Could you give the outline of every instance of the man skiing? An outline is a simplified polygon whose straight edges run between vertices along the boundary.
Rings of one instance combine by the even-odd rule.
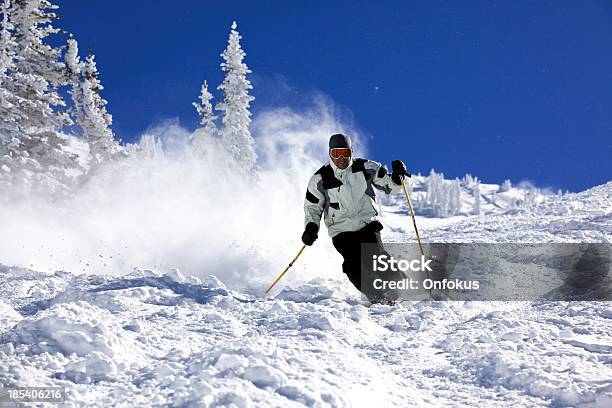
[[[394,294],[375,293],[371,284],[372,276],[367,275],[368,282],[362,282],[362,271],[370,270],[373,255],[385,254],[380,235],[383,226],[377,219],[374,188],[390,194],[400,191],[403,177],[411,177],[402,161],[398,160],[393,161],[391,175],[381,163],[357,158],[353,159],[351,138],[342,134],[333,134],[329,141],[329,150],[330,162],[322,167],[310,178],[304,203],[305,219],[305,229],[302,235],[302,242],[310,247],[318,237],[321,216],[325,213],[325,223],[334,246],[344,259],[342,266],[343,271],[356,288],[362,292],[371,301],[393,300]],[[363,247],[364,254],[361,246],[365,243],[370,244]]]

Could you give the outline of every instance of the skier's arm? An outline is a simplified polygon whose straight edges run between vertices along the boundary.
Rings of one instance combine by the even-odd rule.
[[[385,166],[377,162],[368,160],[365,164],[366,170],[372,174],[372,182],[373,186],[387,194],[394,194],[400,192],[402,189],[401,184],[396,184],[393,180],[391,175]]]
[[[325,198],[324,191],[322,187],[322,179],[320,175],[316,174],[311,177],[308,185],[304,202],[305,224],[306,225],[311,222],[319,226],[325,203]]]

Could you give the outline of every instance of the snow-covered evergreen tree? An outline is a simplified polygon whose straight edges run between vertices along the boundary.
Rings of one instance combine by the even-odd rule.
[[[453,182],[452,180],[449,190],[450,201],[449,206],[449,211],[451,216],[458,214],[461,210],[461,193],[460,180],[456,178]]]
[[[524,192],[523,206],[528,207],[534,206],[537,202],[537,197],[539,194],[539,189],[537,189],[532,187],[528,187]]]
[[[427,201],[432,211],[434,216],[439,217],[445,216],[446,210],[446,204],[444,194],[444,175],[436,173],[434,169],[432,169],[426,183],[427,189],[427,196],[426,194]]]
[[[197,129],[191,136],[190,140],[193,148],[196,153],[202,153],[205,149],[206,145],[211,142],[212,138],[216,136],[218,132],[218,130],[215,123],[216,117],[213,113],[213,107],[211,101],[213,97],[209,91],[207,82],[204,81],[199,98],[200,102],[194,102],[193,105],[200,116],[200,122],[201,128]]]
[[[67,70],[72,82],[71,94],[76,112],[76,121],[82,130],[83,134],[89,145],[92,162],[94,166],[111,159],[118,150],[118,145],[113,136],[110,126],[112,122],[112,117],[106,110],[107,101],[101,97],[100,92],[103,88],[100,82],[94,55],[89,55],[83,63],[78,56],[78,43],[72,38],[68,40],[67,50],[65,58]]]
[[[0,32],[0,190],[10,191],[13,187],[12,182],[19,164],[19,124],[23,116],[19,108],[19,98],[12,92],[8,88],[9,74],[14,70],[15,58],[15,54],[17,47],[12,33],[13,27],[9,17],[11,6],[10,0],[3,0],[0,4],[1,23]]]
[[[220,65],[225,73],[225,79],[218,89],[222,91],[225,100],[217,105],[217,109],[223,112],[223,119],[222,140],[226,147],[246,171],[250,171],[255,168],[256,156],[254,149],[254,141],[250,133],[249,127],[251,120],[251,114],[249,110],[250,102],[255,99],[249,95],[249,91],[252,87],[251,83],[246,79],[246,75],[251,72],[243,61],[245,54],[240,45],[239,41],[241,37],[238,32],[235,20],[232,25],[227,47],[221,55],[225,61]]]
[[[14,53],[16,49],[16,43],[15,43],[11,32],[13,27],[9,19],[9,12],[11,4],[9,0],[3,0],[0,4],[1,25],[0,30],[0,74],[3,78],[9,69],[12,69],[14,62]]]
[[[478,181],[473,187],[473,191],[472,189],[474,201],[473,214],[478,215],[479,215],[481,211],[480,204],[480,198],[481,200],[480,193],[480,184]]]
[[[208,91],[208,85],[206,79],[203,83],[201,90],[201,93],[199,97],[200,101],[199,103],[195,102],[192,103],[200,117],[200,123],[203,127],[207,127],[216,129],[215,123],[216,117],[213,113],[213,109],[211,101],[213,98],[212,94]]]
[[[14,0],[8,9],[8,15],[14,31],[14,51],[10,51],[13,56],[14,64],[2,84],[3,88],[16,98],[16,109],[19,113],[17,139],[13,144],[13,162],[20,165],[12,175],[13,179],[18,178],[20,183],[27,188],[32,182],[41,185],[53,191],[66,188],[71,178],[70,171],[79,167],[75,155],[65,151],[66,139],[60,132],[63,126],[73,124],[63,108],[65,104],[57,89],[66,82],[65,67],[61,59],[61,48],[55,48],[44,41],[51,35],[60,32],[51,23],[58,17],[51,11],[58,8],[45,0]]]
[[[159,138],[154,135],[150,134],[144,134],[139,143],[135,147],[133,153],[139,154],[141,157],[149,159],[159,159],[164,157],[164,151],[162,142]]]
[[[53,47],[45,42],[46,38],[61,31],[52,26],[52,21],[58,18],[51,10],[58,8],[45,0],[14,0],[11,13],[17,47],[14,71],[11,76],[13,80],[11,81],[14,92],[29,102],[22,107],[29,123],[24,127],[31,132],[46,131],[53,127],[58,129],[67,124],[72,124],[68,116],[62,111],[54,108],[65,106],[65,103],[57,91],[57,87],[65,82],[64,64],[61,60],[61,49]]]
[[[506,179],[502,184],[499,189],[499,192],[506,192],[510,191],[511,187],[512,187],[511,182],[509,179]]]
[[[443,173],[437,173],[432,169],[425,182],[427,192],[425,196],[425,201],[419,201],[419,205],[420,209],[424,209],[429,208],[435,217],[448,217],[458,214],[461,210],[461,202],[460,198],[461,192],[460,181],[457,179],[453,181],[445,180]]]
[[[78,52],[78,45],[75,39],[71,36],[67,41],[66,52],[64,59],[66,66],[66,73],[67,79],[70,84],[74,84],[80,82],[80,77],[82,70],[82,64],[79,57]]]
[[[480,183],[480,180],[476,177],[475,177],[470,174],[466,174],[463,179],[463,184],[468,188],[473,188],[476,184]]]
[[[85,103],[84,106],[84,117],[78,121],[89,143],[92,157],[95,163],[99,163],[111,159],[118,150],[118,144],[114,137],[110,127],[112,124],[112,117],[106,110],[107,101],[101,97],[100,92],[104,89],[99,79],[99,73],[96,66],[94,55],[89,55],[86,59],[83,72],[84,78],[83,94]]]

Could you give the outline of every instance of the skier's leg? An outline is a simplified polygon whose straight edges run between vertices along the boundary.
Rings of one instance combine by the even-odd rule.
[[[353,285],[360,291],[362,287],[361,282],[360,260],[359,255],[360,247],[359,242],[356,238],[356,232],[344,232],[335,236],[332,240],[334,246],[339,253],[343,256],[344,260],[342,266],[343,271],[347,276]]]
[[[374,289],[374,279],[381,278],[386,281],[398,281],[404,278],[402,274],[398,271],[389,271],[382,273],[372,271],[372,260],[374,256],[389,255],[384,248],[381,238],[380,233],[383,227],[377,220],[365,226],[360,232],[360,239],[362,243],[367,244],[362,246],[362,254],[361,259],[363,271],[368,271],[367,279],[368,279],[367,288],[365,282],[363,283],[365,291],[370,292],[369,297],[373,298],[377,301],[392,300],[397,300],[399,294],[397,290],[378,290]]]

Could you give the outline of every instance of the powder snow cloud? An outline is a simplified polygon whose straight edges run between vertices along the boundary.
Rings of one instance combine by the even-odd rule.
[[[0,223],[3,229],[3,238],[0,242],[0,259],[2,263],[19,265],[47,271],[64,270],[83,273],[124,274],[136,268],[168,269],[179,268],[184,274],[200,276],[215,275],[231,286],[264,288],[287,264],[301,246],[300,238],[303,227],[303,199],[308,179],[327,158],[327,141],[331,133],[346,132],[356,138],[356,152],[364,153],[363,137],[353,124],[337,117],[333,102],[319,94],[308,107],[300,110],[284,107],[262,111],[255,116],[252,125],[258,156],[258,177],[252,178],[227,165],[232,160],[218,143],[211,142],[204,157],[195,157],[188,144],[189,132],[173,119],[150,127],[143,135],[140,145],[146,147],[145,152],[102,167],[67,200],[53,201],[42,194],[0,204]],[[327,234],[322,230],[320,241],[306,251],[287,279],[308,279],[318,276],[338,277],[339,258],[329,244]]]

